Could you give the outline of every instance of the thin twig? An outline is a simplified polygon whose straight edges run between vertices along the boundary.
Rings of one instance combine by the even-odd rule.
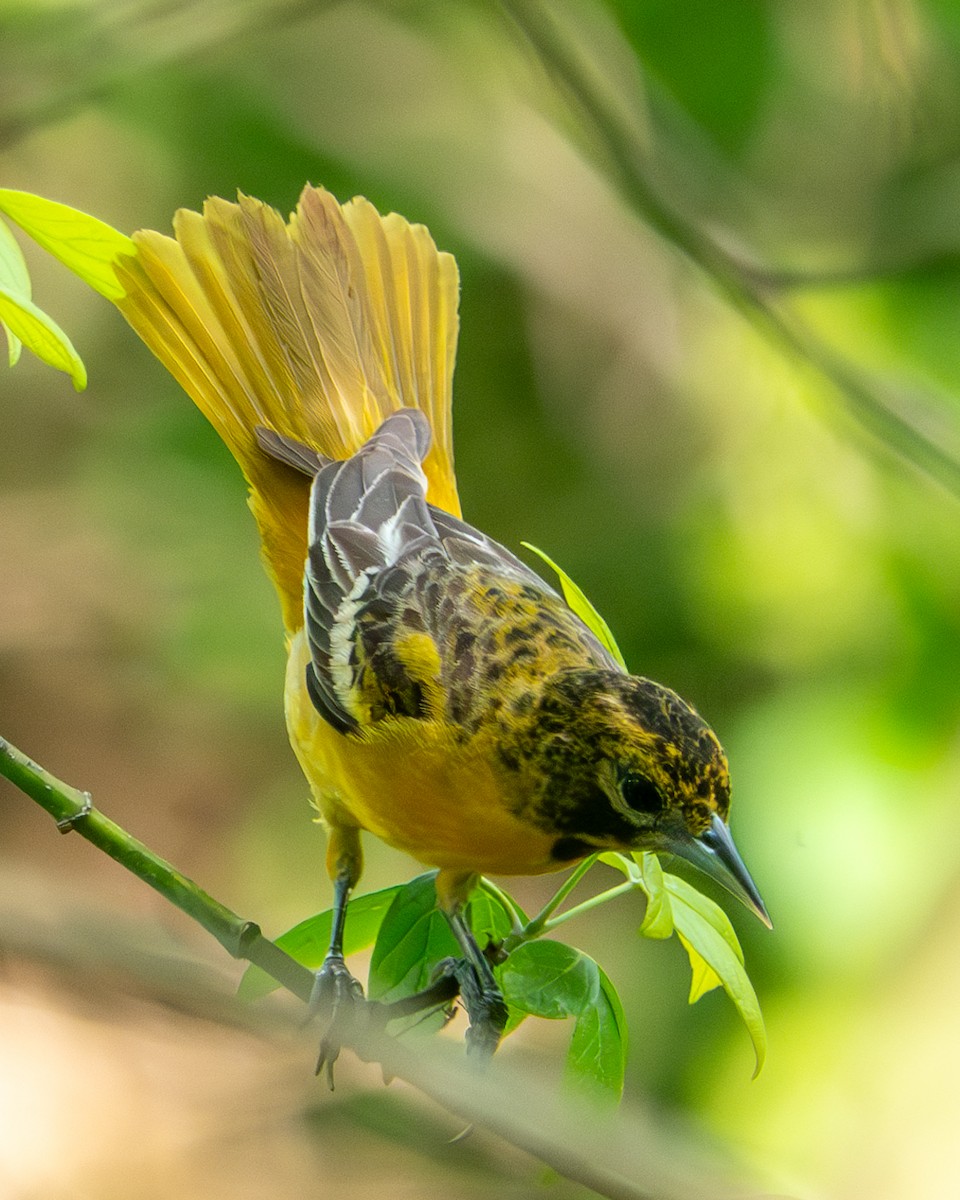
[[[577,917],[620,896],[639,889],[641,885],[636,881],[628,880],[623,883],[614,886],[592,896],[569,909],[545,921],[543,925],[543,932],[550,932],[572,918]]]

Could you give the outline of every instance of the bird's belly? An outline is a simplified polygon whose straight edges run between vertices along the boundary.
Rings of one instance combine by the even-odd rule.
[[[317,714],[302,684],[305,647],[293,644],[287,682],[287,718],[291,741],[312,788],[320,815],[331,825],[357,825],[428,865],[446,869],[493,874],[538,874],[564,866],[550,855],[556,837],[523,821],[513,814],[501,775],[494,767],[483,742],[458,743],[452,730],[438,721],[402,717],[386,719],[365,736],[339,734]]]

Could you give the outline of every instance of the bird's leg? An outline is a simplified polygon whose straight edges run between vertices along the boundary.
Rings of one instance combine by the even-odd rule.
[[[465,957],[452,963],[452,971],[459,985],[462,1002],[468,1016],[467,1047],[469,1052],[486,1059],[492,1056],[498,1045],[508,1018],[508,1010],[487,958],[480,949],[463,915],[463,907],[459,904],[444,913]]]
[[[309,1005],[311,1014],[319,1014],[326,1022],[315,1070],[318,1075],[325,1069],[329,1087],[333,1090],[333,1067],[340,1052],[341,1044],[354,1029],[359,1013],[366,1004],[362,986],[346,967],[343,952],[343,937],[348,900],[359,875],[359,842],[354,830],[351,835],[335,838],[331,831],[331,852],[327,857],[334,862],[334,900],[330,943],[327,953],[316,975]],[[345,840],[350,844],[341,852],[338,844]]]

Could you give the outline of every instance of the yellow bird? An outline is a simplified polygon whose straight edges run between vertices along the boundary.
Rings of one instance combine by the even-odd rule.
[[[451,410],[459,283],[455,259],[437,250],[427,229],[357,198],[342,206],[324,189],[306,187],[289,222],[255,198],[209,199],[202,213],[177,212],[174,240],[149,230],[134,234],[135,255],[118,260],[122,313],[216,428],[245,473],[267,572],[279,592],[289,655],[284,702],[289,735],[328,835],[327,866],[335,888],[333,936],[315,988],[316,1003],[334,1015],[360,1002],[361,990],[343,962],[342,940],[347,901],[361,874],[361,829],[437,868],[437,898],[465,954],[461,979],[475,1050],[493,1052],[507,1013],[487,960],[465,922],[462,910],[478,874],[530,874],[560,870],[600,848],[661,850],[683,857],[723,884],[768,924],[767,912],[727,830],[730,789],[726,758],[713,731],[681,697],[655,682],[627,675],[563,600],[516,556],[461,520],[453,465]],[[321,1064],[338,1053],[333,1028],[321,1048]]]

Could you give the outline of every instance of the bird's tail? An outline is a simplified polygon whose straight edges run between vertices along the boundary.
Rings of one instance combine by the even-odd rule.
[[[279,592],[286,628],[292,633],[302,625],[302,588],[307,533],[308,479],[263,452],[254,433],[259,425],[305,444],[327,458],[343,459],[356,451],[390,413],[401,407],[421,408],[430,422],[434,441],[424,464],[432,504],[456,515],[460,514],[453,467],[451,427],[452,378],[457,337],[458,271],[453,256],[438,251],[427,229],[393,214],[384,217],[360,197],[341,206],[326,190],[307,186],[289,222],[260,201],[241,195],[236,203],[210,198],[201,213],[180,209],[174,220],[175,239],[147,230],[133,235],[136,254],[113,264],[125,295],[115,302],[141,338],[181,384],[233,452],[249,483],[251,507],[259,528],[265,565]]]

